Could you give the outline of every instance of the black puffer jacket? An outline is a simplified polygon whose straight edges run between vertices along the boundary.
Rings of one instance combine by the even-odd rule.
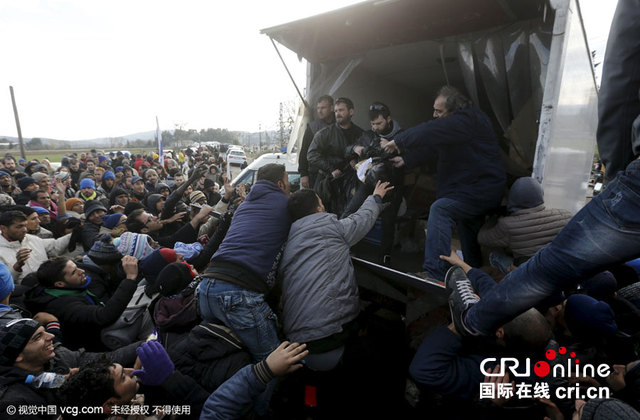
[[[307,154],[310,170],[315,171],[321,171],[328,175],[336,169],[343,171],[349,167],[349,162],[346,157],[351,151],[363,132],[361,128],[352,123],[350,128],[343,131],[337,123],[318,131],[314,137]]]
[[[163,343],[176,367],[184,374],[191,377],[208,391],[212,392],[225,381],[232,376],[241,368],[252,363],[251,356],[241,342],[227,327],[203,321],[186,334],[175,334],[169,333],[163,335]]]

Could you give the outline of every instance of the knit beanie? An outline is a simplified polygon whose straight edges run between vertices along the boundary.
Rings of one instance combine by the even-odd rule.
[[[103,181],[105,179],[111,179],[115,180],[115,174],[111,171],[109,170],[105,172],[102,177]]]
[[[189,196],[189,201],[191,204],[195,204],[199,201],[201,200],[205,200],[206,202],[206,197],[202,191],[197,190],[192,192]]]
[[[12,206],[15,205],[15,202],[11,196],[7,194],[1,193],[0,194],[0,207],[8,206]]]
[[[206,189],[215,185],[215,181],[212,180],[208,178],[205,178],[204,183],[204,189]]]
[[[0,177],[5,176],[7,176],[11,178],[11,176],[8,172],[4,171],[0,171]]]
[[[98,210],[103,210],[106,214],[107,210],[102,204],[99,200],[90,200],[85,203],[84,209],[84,213],[87,218],[89,218],[92,213]]]
[[[100,164],[106,161],[107,159],[107,157],[105,156],[99,156],[98,159],[99,164]]]
[[[587,402],[583,408],[581,419],[584,420],[629,420],[640,419],[640,414],[633,408],[620,400],[614,399],[592,399]]]
[[[161,296],[171,296],[180,293],[183,289],[189,285],[195,276],[186,262],[175,262],[165,266],[159,274],[158,273],[157,282],[159,291]]]
[[[617,288],[617,281],[611,272],[607,271],[603,271],[581,282],[581,286],[588,295],[598,300],[604,300],[613,298]]]
[[[45,165],[41,163],[38,163],[34,168],[34,172],[40,172],[44,170],[46,174],[47,173],[48,175],[48,167]]]
[[[70,176],[71,175],[67,172],[62,171],[58,173],[53,177],[61,182],[62,182],[69,178]]]
[[[49,210],[46,209],[42,207],[38,206],[32,206],[32,208],[36,211],[38,215],[43,214],[50,214]]]
[[[19,179],[17,183],[18,183],[19,188],[23,190],[27,188],[29,185],[33,184],[37,184],[36,180],[33,177],[27,176]]]
[[[510,214],[519,210],[532,208],[544,204],[542,185],[534,178],[530,177],[521,177],[514,182],[509,191],[507,209]]]
[[[41,182],[43,178],[48,177],[48,174],[47,174],[40,172],[36,172],[32,174],[32,178],[38,183],[40,183],[40,180]]]
[[[145,181],[139,176],[133,176],[131,180],[131,185],[132,185],[139,181]]]
[[[72,211],[73,206],[79,203],[85,203],[79,198],[74,198],[76,197],[68,199],[65,202],[65,207],[67,211]]]
[[[170,248],[157,248],[152,254],[145,258],[139,266],[145,277],[147,284],[145,291],[148,296],[151,296],[159,291],[159,286],[157,282],[157,276],[168,264],[176,262],[177,256],[176,251]]]
[[[95,190],[95,184],[93,180],[89,178],[85,178],[80,181],[80,187],[81,189],[86,188],[90,188]]]
[[[114,187],[112,191],[111,192],[110,197],[111,201],[115,202],[115,198],[118,196],[122,195],[126,195],[129,196],[129,195],[128,191],[121,187]]]
[[[158,248],[143,260],[140,267],[145,276],[150,275],[157,276],[164,267],[171,263],[176,261],[177,257],[176,251],[170,248]]]
[[[5,366],[11,366],[22,351],[41,324],[29,318],[21,318],[12,320],[4,325],[0,330],[0,365]]]
[[[87,253],[87,256],[94,262],[99,265],[105,265],[117,263],[122,259],[122,255],[113,244],[110,234],[104,234],[100,236],[99,240],[95,242],[91,248]]]
[[[9,270],[5,264],[0,262],[0,300],[2,300],[8,296],[13,291],[15,287],[14,283],[13,278]]]
[[[126,255],[133,256],[139,260],[143,260],[154,252],[154,250],[149,244],[148,240],[149,236],[145,234],[141,234],[130,232],[125,232],[118,238],[114,239],[113,243],[121,254]]]
[[[609,336],[615,334],[618,329],[615,319],[615,315],[610,306],[606,303],[595,299],[587,295],[579,294],[574,294],[567,299],[564,316],[569,329],[574,336],[585,338],[591,337],[595,334],[603,336]]]
[[[116,213],[112,214],[102,216],[103,221],[103,225],[108,229],[112,229],[116,227],[117,226],[119,221],[124,214],[122,213]]]

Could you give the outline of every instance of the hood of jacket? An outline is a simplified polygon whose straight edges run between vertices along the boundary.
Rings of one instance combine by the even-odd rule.
[[[112,206],[116,204],[116,197],[123,194],[127,194],[128,196],[128,193],[124,188],[120,187],[114,187],[111,191],[110,195],[109,196],[109,205]]]
[[[165,198],[163,195],[159,194],[152,194],[147,197],[147,208],[152,214],[157,215],[161,212],[157,211],[156,205],[160,200]]]
[[[284,193],[276,184],[270,181],[260,180],[255,183],[251,188],[249,193],[246,198],[246,201],[255,201],[259,200],[263,198],[268,194],[275,192]]]
[[[509,214],[520,210],[532,208],[543,204],[544,202],[542,185],[535,179],[530,177],[521,177],[514,182],[509,192],[507,208]]]
[[[392,119],[392,129],[389,133],[383,134],[376,134],[377,137],[381,137],[390,139],[394,138],[396,134],[402,130],[402,128],[400,124],[396,120]]]

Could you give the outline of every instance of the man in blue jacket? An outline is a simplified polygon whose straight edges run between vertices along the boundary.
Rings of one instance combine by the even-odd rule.
[[[482,111],[472,107],[472,103],[455,88],[444,86],[439,92],[434,104],[434,120],[416,126],[396,135],[393,141],[388,142],[383,139],[381,143],[387,152],[400,152],[401,156],[393,158],[396,167],[405,166],[410,169],[424,164],[430,160],[437,158],[437,198],[430,208],[425,246],[425,257],[422,276],[442,281],[450,263],[440,259],[439,255],[450,255],[452,229],[457,225],[465,261],[476,268],[483,262],[476,238],[486,213],[499,205],[504,192],[506,177],[498,143],[489,119]]]
[[[198,289],[198,304],[201,317],[205,320],[224,324],[233,330],[246,346],[256,362],[263,360],[280,344],[276,329],[277,317],[263,298],[274,284],[277,272],[277,263],[283,251],[283,245],[289,233],[291,219],[287,208],[290,186],[285,166],[278,164],[267,164],[258,170],[257,181],[252,187],[244,202],[236,210],[228,231],[218,250],[213,256],[209,267],[204,274]],[[266,410],[272,389],[271,386],[265,393],[261,403],[257,403],[256,410],[262,415]]]
[[[276,317],[264,300],[264,296],[274,284],[276,257],[281,253],[283,244],[287,237],[291,223],[287,207],[290,185],[284,165],[268,164],[258,170],[257,179],[245,201],[236,211],[226,237],[211,260],[211,264],[204,274],[205,280],[199,285],[199,305],[202,317],[206,320],[219,320],[232,329],[246,345],[256,361],[262,360],[280,344],[276,331]]]

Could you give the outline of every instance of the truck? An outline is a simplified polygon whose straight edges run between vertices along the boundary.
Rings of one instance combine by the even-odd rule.
[[[388,105],[394,118],[404,127],[410,127],[431,118],[433,100],[438,89],[445,84],[461,88],[491,119],[498,137],[509,181],[524,176],[533,176],[543,185],[546,206],[576,212],[585,205],[595,150],[597,118],[597,87],[593,64],[578,0],[370,0],[318,15],[264,29],[260,31],[270,38],[277,51],[280,44],[307,61],[306,85],[297,92],[304,92],[287,148],[291,151],[299,150],[306,126],[315,115],[315,100],[323,94],[348,97],[355,103],[354,123],[368,129],[368,105],[379,100]],[[418,170],[405,176],[405,210],[413,219],[423,217],[435,197],[435,182],[431,174]],[[387,283],[398,282],[404,287],[418,287],[425,291],[441,293],[440,285],[423,283],[407,277],[403,280],[400,272],[387,272],[368,263],[366,258],[353,260],[356,267],[367,266]],[[386,295],[406,302],[406,298],[380,283]],[[418,263],[408,260],[403,266],[403,271],[420,270]],[[296,154],[287,156],[295,164]],[[358,281],[367,278],[362,272]]]
[[[287,150],[299,151],[307,124],[315,117],[315,101],[322,95],[351,98],[355,105],[354,123],[365,129],[369,127],[368,110],[370,104],[379,100],[390,108],[393,118],[406,128],[431,119],[433,102],[439,88],[446,84],[460,88],[491,118],[510,182],[522,176],[533,176],[543,185],[546,206],[576,212],[585,205],[595,149],[597,118],[597,84],[578,0],[370,0],[333,11],[264,29],[260,31],[270,38],[277,51],[280,44],[307,61],[306,86],[297,87],[301,100]],[[352,249],[352,261],[364,306],[381,305],[399,315],[413,350],[434,326],[448,323],[447,294],[443,284],[407,274],[421,269],[422,255],[418,250],[403,254],[397,270],[376,264],[360,243]],[[423,170],[415,170],[405,175],[405,215],[399,219],[398,234],[410,237],[425,227],[419,223],[435,198],[435,176]],[[295,154],[286,157],[295,163]]]

